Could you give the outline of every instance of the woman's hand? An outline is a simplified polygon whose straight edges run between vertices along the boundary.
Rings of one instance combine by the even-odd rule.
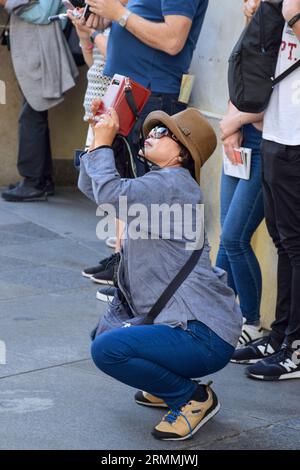
[[[239,131],[239,130],[242,126],[241,119],[241,113],[237,112],[233,113],[229,113],[224,117],[220,123],[221,135],[221,140],[224,141],[227,137],[231,136]]]
[[[67,10],[67,13],[68,17],[71,21],[75,27],[79,38],[82,40],[89,40],[90,36],[94,30],[88,25],[87,25],[85,20],[82,16],[78,18],[73,15],[72,10]],[[77,10],[82,14],[84,10],[84,8],[81,8]]]
[[[119,118],[117,112],[113,108],[109,108],[106,114],[103,114],[98,118],[98,122],[95,123],[93,128],[94,132],[94,148],[101,146],[111,146],[116,136],[119,129]],[[96,105],[92,106],[93,114],[96,114],[95,109]]]
[[[240,148],[243,140],[242,133],[239,131],[224,139],[223,143],[224,147],[224,151],[227,157],[228,157],[232,164],[236,165],[241,162],[238,159],[234,150]]]
[[[256,11],[259,5],[261,0],[244,0],[244,12],[245,16],[249,19],[251,19],[253,15]]]

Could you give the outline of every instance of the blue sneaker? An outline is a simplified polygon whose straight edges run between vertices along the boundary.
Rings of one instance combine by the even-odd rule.
[[[266,336],[261,339],[256,340],[242,347],[238,347],[235,351],[232,357],[231,361],[232,363],[249,364],[253,364],[259,361],[264,358],[272,355],[276,353],[280,349],[281,345],[274,340],[271,336]]]
[[[296,350],[286,346],[283,346],[277,353],[258,362],[254,365],[247,367],[246,371],[246,375],[250,378],[267,381],[274,381],[292,379],[300,379],[300,350]]]

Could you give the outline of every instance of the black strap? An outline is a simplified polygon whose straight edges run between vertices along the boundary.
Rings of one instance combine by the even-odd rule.
[[[278,77],[273,80],[273,86],[277,85],[279,83],[288,76],[299,67],[300,67],[300,60],[299,60],[295,63],[284,72],[278,76]]]
[[[125,87],[125,95],[128,105],[136,119],[137,120],[138,120],[140,116],[132,91],[133,90],[129,87]]]
[[[180,286],[185,280],[192,271],[196,265],[200,258],[204,248],[204,243],[202,248],[198,250],[194,250],[192,254],[186,263],[181,269],[165,290],[151,309],[147,317],[147,318],[151,323],[155,319],[165,306]]]

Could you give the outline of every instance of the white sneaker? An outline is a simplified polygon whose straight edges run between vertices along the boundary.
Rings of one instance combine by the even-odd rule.
[[[107,246],[114,249],[116,248],[116,244],[117,238],[115,237],[108,237],[105,242]]]
[[[260,326],[250,325],[245,323],[246,319],[244,319],[244,324],[242,328],[242,333],[239,339],[237,347],[242,347],[250,343],[255,340],[262,338],[264,335],[263,328],[259,325]]]

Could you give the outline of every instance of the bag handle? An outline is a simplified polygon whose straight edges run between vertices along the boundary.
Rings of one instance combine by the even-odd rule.
[[[288,76],[294,71],[298,68],[300,67],[300,60],[299,60],[295,63],[284,72],[278,76],[278,77],[272,80],[273,82],[273,87],[279,83]]]
[[[194,268],[199,260],[204,249],[205,242],[201,249],[195,250],[193,252],[186,263],[180,270],[153,306],[147,316],[147,320],[151,323],[153,323],[153,321],[159,314],[180,286],[183,283]]]

